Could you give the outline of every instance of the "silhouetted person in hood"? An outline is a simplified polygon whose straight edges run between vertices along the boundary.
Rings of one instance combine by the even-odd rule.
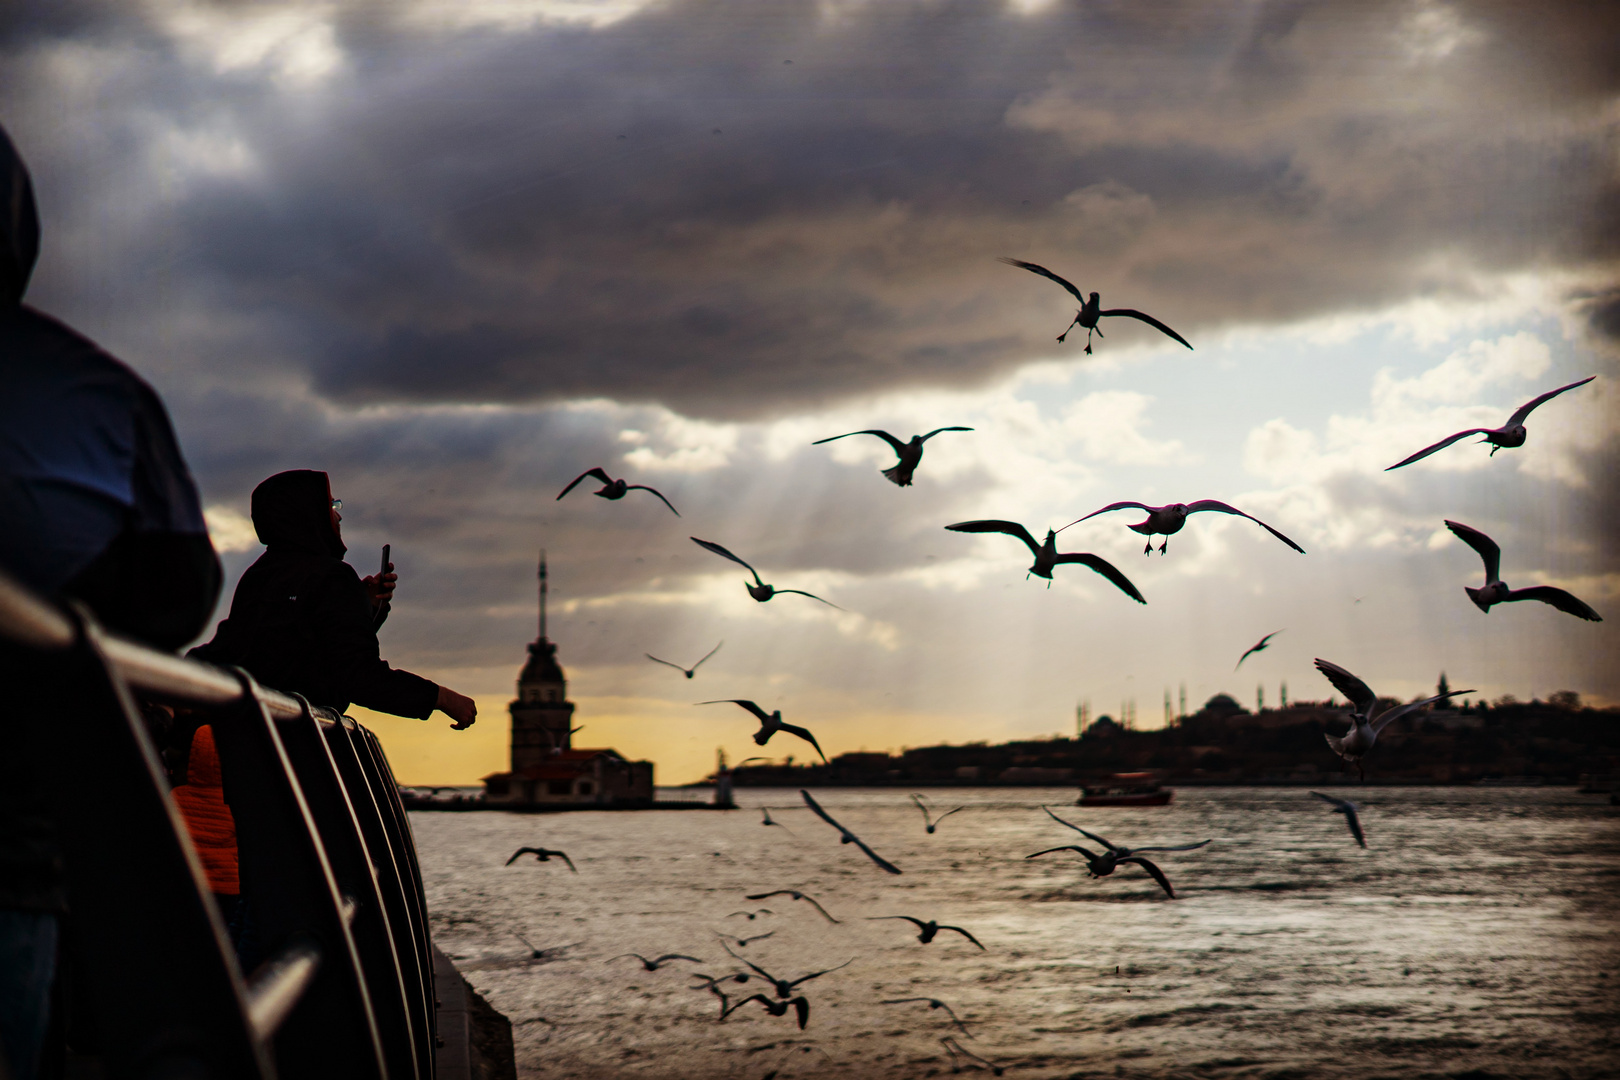
[[[83,601],[103,625],[162,649],[174,650],[199,634],[211,613],[220,588],[221,570],[206,531],[197,493],[160,398],[140,377],[80,334],[22,302],[39,251],[40,229],[29,174],[6,132],[0,128],[0,569],[42,596]],[[43,1043],[58,940],[58,914],[65,909],[61,857],[47,808],[49,788],[72,773],[72,761],[55,760],[48,721],[72,719],[55,716],[21,657],[0,649],[0,680],[9,695],[0,760],[0,1056],[12,1080],[33,1080]]]
[[[239,580],[228,618],[220,624],[213,639],[190,654],[213,663],[242,666],[266,687],[302,694],[312,703],[344,711],[352,704],[396,715],[426,719],[436,708],[448,713],[460,730],[474,723],[477,709],[471,699],[408,672],[391,668],[381,657],[376,632],[381,603],[391,597],[395,578],[390,571],[363,580],[342,558],[346,550],[326,473],[299,469],[274,475],[253,490],[251,514],[257,535],[268,549]]]

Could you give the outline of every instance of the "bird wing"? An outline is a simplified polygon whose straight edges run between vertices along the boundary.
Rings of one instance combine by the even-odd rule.
[[[817,445],[854,435],[865,434],[879,437],[889,444],[896,454],[900,453],[904,445],[901,441],[887,431],[876,429],[867,429],[815,441],[810,445]]]
[[[1038,857],[1042,855],[1061,850],[1069,850],[1077,852],[1084,856],[1089,861],[1096,859],[1098,857],[1082,847],[1075,845],[1065,845],[1047,849],[1032,854],[1025,857],[1027,859]]]
[[[1103,576],[1116,585],[1119,589],[1138,602],[1145,604],[1145,600],[1139,591],[1125,575],[1105,559],[1091,553],[1067,553],[1056,556],[1055,563],[1074,563],[1087,566]]]
[[[1061,286],[1083,305],[1086,299],[1076,286],[1065,279],[1045,268],[1036,264],[1006,257],[998,257],[998,261],[1008,265],[1019,267],[1047,278],[1055,282]]]
[[[1462,694],[1474,692],[1471,690],[1458,690],[1397,706],[1388,710],[1371,722],[1375,734],[1380,733],[1393,721],[1433,703]]]
[[[820,971],[803,976],[788,983],[789,988],[793,988],[804,982],[812,980],[826,974],[839,970],[853,962],[854,957],[844,963],[831,968]]]
[[[557,497],[558,501],[567,494],[582,481],[588,477],[593,477],[604,483],[611,483],[612,479],[601,467],[593,467],[574,479]]]
[[[920,795],[914,793],[908,796],[923,815],[926,823],[929,823],[930,819],[927,809]]]
[[[1482,532],[1464,524],[1446,519],[1444,522],[1447,528],[1472,548],[1479,554],[1484,563],[1487,585],[1500,580],[1500,548],[1491,538]]]
[[[1353,805],[1347,804],[1342,809],[1351,833],[1363,849],[1367,847],[1366,840],[1355,809]]]
[[[983,945],[969,932],[962,928],[955,926],[940,924],[938,930],[950,930],[961,934],[982,950],[987,951]]]
[[[1151,507],[1143,503],[1131,501],[1123,501],[1110,504],[1065,526],[1065,529],[1080,522],[1101,514],[1127,508],[1139,509],[1150,513],[1159,508]]]
[[[1187,514],[1205,511],[1220,512],[1244,517],[1259,524],[1274,536],[1298,552],[1305,553],[1304,549],[1280,532],[1259,519],[1225,503],[1214,500],[1200,500],[1187,505]]]
[[[744,964],[763,978],[773,983],[778,981],[766,971],[758,966],[732,952],[728,945],[722,942],[723,949],[735,959]]]
[[[646,490],[658,497],[676,516],[680,516],[678,512],[669,501],[661,492],[649,486],[636,484],[627,485],[627,490],[635,489]]]
[[[1108,316],[1118,316],[1135,318],[1154,327],[1190,349],[1194,348],[1184,338],[1164,323],[1144,313],[1134,309],[1111,309],[1099,311],[1099,317]]]
[[[1242,663],[1249,655],[1267,648],[1271,638],[1282,631],[1278,631],[1267,634],[1258,642],[1243,653],[1234,669],[1234,673],[1240,667]]]
[[[651,962],[656,966],[664,963],[664,962],[676,959],[684,959],[695,962],[701,963],[705,962],[697,958],[682,954],[663,954]]]
[[[537,849],[529,847],[523,847],[513,854],[504,865],[509,866],[524,854],[538,854]]]
[[[1587,604],[1567,591],[1553,586],[1534,586],[1526,588],[1509,590],[1506,601],[1529,600],[1538,600],[1548,604],[1564,612],[1590,621],[1602,622],[1601,616]]]
[[[955,813],[966,809],[966,806],[959,806],[934,819],[934,824],[936,825],[945,818],[950,816]]]
[[[716,653],[723,644],[723,640],[718,645],[692,666],[691,671],[695,671],[699,666]],[[688,669],[680,669],[684,671]]]
[[[671,667],[684,673],[686,669],[677,664],[656,657],[649,654],[644,654],[648,659]]]
[[[853,835],[826,812],[805,789],[801,789],[800,793],[804,801],[819,817],[843,833]]]
[[[813,898],[807,895],[794,893],[794,898],[803,900],[809,903],[820,913],[832,923],[838,924],[841,921],[832,916]]]
[[[571,871],[577,874],[577,869],[567,854],[561,851],[557,851],[552,853],[553,854],[563,859],[563,860],[569,867]]]
[[[902,871],[876,853],[863,841],[852,833],[849,833],[853,843],[871,859],[874,863],[887,872],[896,875],[900,875]]]
[[[1331,804],[1337,808],[1346,808],[1352,805],[1349,801],[1319,792],[1311,791],[1311,794]]]
[[[754,577],[757,584],[764,585],[757,572],[751,565],[720,545],[694,537],[689,537],[698,545],[710,551],[744,566]]]
[[[618,959],[628,957],[633,957],[644,964],[648,963],[645,957],[635,953],[620,954],[603,962],[610,963]]]
[[[717,699],[696,703],[698,705],[720,703],[732,703],[737,704],[754,715],[763,723],[768,723],[770,718],[754,701],[743,699]]]
[[[1345,695],[1359,711],[1366,712],[1376,700],[1376,696],[1365,683],[1342,667],[1322,659],[1318,658],[1314,662],[1315,666],[1330,682],[1337,690]]]
[[[1511,415],[1505,426],[1511,427],[1523,423],[1530,413],[1540,405],[1564,392],[1578,387],[1592,381],[1596,376],[1586,378],[1540,395],[1531,401],[1523,405]]]
[[[1083,829],[1058,817],[1048,808],[1043,805],[1042,809],[1054,820],[1080,833],[1090,839],[1101,844],[1110,851],[1120,851],[1118,847],[1100,836]]]
[[[765,939],[774,936],[775,931],[771,931],[766,933],[746,938],[738,938],[739,945],[744,946],[749,943]]]
[[[897,920],[903,920],[912,922],[917,926],[919,930],[926,929],[926,923],[914,917],[901,915],[894,916],[866,917],[868,921]]]
[[[770,999],[762,994],[754,994],[735,1003],[728,1007],[724,1007],[721,1019],[723,1020],[733,1012],[745,1005],[756,1000],[769,1007],[772,1003]]]
[[[1195,844],[1176,846],[1154,846],[1131,849],[1133,854],[1144,852],[1170,852],[1194,850],[1201,848],[1209,844],[1213,840],[1207,840]]]
[[[984,519],[956,523],[946,526],[946,530],[971,533],[1002,533],[1021,539],[1037,556],[1041,549],[1027,529],[1019,523],[1004,520]]]
[[[963,426],[948,426],[935,429],[920,437],[919,442],[922,443],[942,432],[951,431],[972,431],[976,429]]]
[[[818,755],[827,763],[825,756],[813,734],[803,727],[794,725],[782,724],[779,729],[789,734],[794,735],[808,742],[817,749]]]
[[[1171,899],[1175,898],[1172,886],[1165,875],[1153,862],[1139,856],[1129,856],[1118,860],[1122,862],[1131,862],[1141,865],[1158,883]]]
[[[840,606],[815,595],[802,590],[792,589],[774,589],[775,593],[780,594],[785,594],[789,593],[794,594],[803,595],[816,600],[834,608],[840,610],[844,610]]]
[[[1494,429],[1476,428],[1458,432],[1407,457],[1394,465],[1388,467],[1383,471],[1391,471],[1426,457],[1462,439],[1475,434],[1484,434]]]
[[[805,1030],[810,1012],[810,1004],[806,998],[800,996],[793,999],[790,1003],[795,1007],[798,1029]]]

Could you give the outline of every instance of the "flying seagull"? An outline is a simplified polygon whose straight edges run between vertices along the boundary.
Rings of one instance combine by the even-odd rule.
[[[1390,471],[1404,466],[1428,456],[1470,435],[1479,434],[1485,437],[1480,441],[1492,444],[1491,457],[1499,449],[1521,447],[1527,439],[1527,431],[1523,423],[1531,412],[1545,402],[1563,393],[1592,381],[1597,376],[1592,376],[1542,394],[1523,405],[1511,415],[1505,424],[1498,428],[1478,428],[1461,431],[1413,454],[1385,470]]]
[[[1333,812],[1344,815],[1351,834],[1362,848],[1367,848],[1365,837],[1358,817],[1359,805],[1349,800],[1314,791],[1309,793],[1335,806]]]
[[[723,641],[690,668],[684,668],[677,664],[655,657],[650,654],[645,654],[649,660],[674,668],[682,672],[688,680],[693,678],[698,667],[717,652],[719,648],[723,645]]]
[[[1373,719],[1372,712],[1377,703],[1377,697],[1363,681],[1338,665],[1319,658],[1314,661],[1316,667],[1351,703],[1353,710],[1349,718],[1352,724],[1351,730],[1341,737],[1323,733],[1330,747],[1346,762],[1356,764],[1360,776],[1364,781],[1364,769],[1360,761],[1373,747],[1379,734],[1393,721],[1432,703],[1462,694],[1473,693],[1471,689],[1452,691],[1391,708]]]
[[[1070,326],[1056,340],[1063,343],[1073,325],[1078,325],[1088,330],[1088,338],[1084,353],[1092,354],[1091,335],[1103,336],[1097,321],[1102,317],[1130,317],[1149,324],[1190,349],[1190,343],[1165,324],[1142,312],[1132,309],[1100,309],[1100,294],[1092,291],[1088,298],[1073,284],[1047,269],[1035,264],[1001,256],[1000,262],[1025,269],[1054,281],[1065,289],[1082,305]]]
[[[1120,864],[1134,863],[1143,867],[1157,882],[1171,899],[1176,898],[1170,883],[1156,864],[1140,856],[1142,852],[1170,852],[1194,850],[1210,844],[1211,840],[1188,845],[1147,847],[1132,849],[1116,845],[1097,834],[1092,833],[1060,818],[1047,808],[1042,807],[1052,819],[1081,834],[1106,848],[1101,854],[1095,854],[1082,847],[1071,845],[1050,848],[1025,857],[1034,858],[1054,851],[1067,850],[1075,851],[1086,859],[1090,876],[1096,878],[1110,875]]]
[[[929,812],[921,795],[913,793],[909,796],[923,815],[925,823],[925,829],[928,834],[934,834],[939,823],[945,818],[967,808],[963,805],[941,814],[938,818],[930,819]]]
[[[924,435],[915,435],[907,442],[903,443],[889,432],[875,429],[867,429],[815,441],[810,445],[818,445],[854,435],[865,434],[879,437],[891,446],[899,459],[896,465],[888,469],[882,470],[882,474],[897,486],[911,486],[914,472],[922,457],[924,443],[935,435],[947,431],[973,431],[971,427],[951,426],[936,429]]]
[[[605,486],[593,494],[609,500],[618,500],[623,498],[629,490],[647,490],[659,498],[677,516],[681,516],[664,496],[655,489],[644,485],[632,485],[621,479],[616,480],[612,478],[599,466],[588,470],[575,479],[557,496],[557,501],[565,496],[586,478],[590,477],[603,482]]]
[[[946,526],[946,530],[970,533],[1002,533],[1022,540],[1034,554],[1036,560],[1026,573],[1051,580],[1053,570],[1057,565],[1071,563],[1085,565],[1105,577],[1137,602],[1145,604],[1145,600],[1132,582],[1116,568],[1100,556],[1088,553],[1057,553],[1054,530],[1049,529],[1044,542],[1038,545],[1027,529],[1019,523],[1001,520],[972,520]]]
[[[763,817],[761,824],[764,826],[774,826],[781,827],[791,835],[795,835],[790,828],[775,820],[770,815],[769,807],[761,807]]]
[[[1467,594],[1474,604],[1487,613],[1493,604],[1526,600],[1539,600],[1564,612],[1590,621],[1601,622],[1601,616],[1585,603],[1565,590],[1550,586],[1537,586],[1521,589],[1510,589],[1500,578],[1500,550],[1497,544],[1485,534],[1462,523],[1446,520],[1446,526],[1480,555],[1484,563],[1486,583],[1483,589],[1464,588]]]
[[[681,954],[664,954],[651,961],[637,953],[625,953],[604,961],[604,963],[610,963],[618,959],[628,957],[635,957],[642,965],[644,970],[650,972],[657,970],[666,963],[675,960],[686,960],[699,963],[704,962],[697,958]]]
[[[868,921],[889,920],[906,920],[916,925],[920,932],[918,939],[923,944],[929,944],[941,930],[950,930],[961,934],[983,951],[987,951],[983,945],[970,933],[964,929],[956,926],[939,924],[933,920],[924,921],[910,916],[896,915],[893,916],[867,917]]]
[[[1145,521],[1128,527],[1133,530],[1150,538],[1143,553],[1150,553],[1152,549],[1151,537],[1159,533],[1167,537],[1159,550],[1162,555],[1167,548],[1168,536],[1181,530],[1189,514],[1211,511],[1244,517],[1260,525],[1277,538],[1298,552],[1305,553],[1303,548],[1267,524],[1232,506],[1215,500],[1200,500],[1190,504],[1179,503],[1155,507],[1140,502],[1126,501],[1112,503],[1069,524],[1075,524],[1101,514],[1121,509],[1132,508],[1143,510],[1149,515]]]
[[[854,843],[879,867],[892,874],[899,875],[902,871],[878,855],[854,834],[827,814],[806,790],[801,789],[801,795],[805,802],[818,816],[841,832],[841,843],[846,844]]]
[[[801,995],[787,1000],[775,1001],[762,994],[753,994],[722,1010],[721,1020],[750,1002],[760,1002],[772,1016],[785,1016],[790,1006],[796,1011],[799,1030],[803,1030],[806,1026],[810,1010],[810,1006],[806,998]]]
[[[749,921],[754,921],[759,914],[774,914],[773,910],[761,908],[754,911],[737,911],[729,914],[727,917],[733,917],[739,915],[745,915]]]
[[[739,948],[745,947],[752,942],[765,939],[774,936],[775,931],[771,931],[764,934],[743,938],[716,932],[716,936],[721,938],[723,941],[727,940],[735,942]]]
[[[810,743],[826,763],[826,758],[812,733],[802,727],[782,723],[780,709],[767,714],[753,701],[744,699],[719,699],[694,704],[701,705],[720,703],[735,703],[760,719],[761,727],[752,737],[758,745],[764,746],[774,734],[779,731],[796,736]]]
[[[831,923],[840,923],[840,921],[829,914],[813,897],[794,890],[783,889],[759,894],[747,894],[746,898],[752,900],[760,900],[785,894],[794,900],[801,900],[807,902],[821,914]]]
[[[561,858],[569,867],[571,871],[577,873],[577,869],[567,854],[561,851],[551,850],[540,847],[522,847],[511,856],[504,865],[509,866],[522,856],[526,854],[534,854],[539,862],[548,862],[554,857]]]
[[[1249,655],[1263,651],[1269,648],[1269,644],[1271,639],[1283,631],[1279,630],[1267,634],[1254,645],[1244,652],[1235,666],[1234,671],[1238,670]]]
[[[882,1000],[879,1004],[898,1004],[905,1003],[926,1002],[931,1010],[943,1009],[951,1017],[951,1021],[967,1037],[972,1037],[964,1023],[945,1002],[936,999],[924,997],[912,997],[908,998]]]
[[[794,989],[803,983],[840,969],[853,963],[853,958],[840,965],[805,975],[793,980],[780,979],[772,975],[754,963],[732,953],[733,958],[744,964],[772,986],[774,991],[779,998],[786,999],[792,996]],[[730,950],[723,942],[723,946],[729,954]]]
[[[745,581],[745,587],[752,598],[759,602],[765,602],[771,599],[774,594],[791,593],[806,596],[838,609],[838,606],[810,593],[793,589],[777,589],[763,581],[752,566],[722,546],[696,537],[690,537],[693,541],[703,548],[733,561],[745,567],[753,575],[755,584],[750,585]]]

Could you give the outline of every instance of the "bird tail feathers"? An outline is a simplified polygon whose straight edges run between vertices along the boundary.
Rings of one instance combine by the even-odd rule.
[[[1324,737],[1332,750],[1337,754],[1344,755],[1343,738],[1327,733],[1324,733]]]
[[[898,486],[910,486],[912,482],[912,473],[899,464],[890,468],[881,471],[884,476]]]
[[[1477,589],[1465,587],[1465,591],[1468,595],[1471,601],[1484,612],[1488,612],[1491,605],[1490,602],[1484,599],[1487,590]]]

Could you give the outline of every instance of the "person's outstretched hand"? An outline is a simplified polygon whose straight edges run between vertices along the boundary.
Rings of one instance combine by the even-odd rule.
[[[455,730],[463,730],[475,723],[477,711],[476,704],[472,699],[441,685],[438,690],[436,708],[452,718],[456,722],[451,726]]]

